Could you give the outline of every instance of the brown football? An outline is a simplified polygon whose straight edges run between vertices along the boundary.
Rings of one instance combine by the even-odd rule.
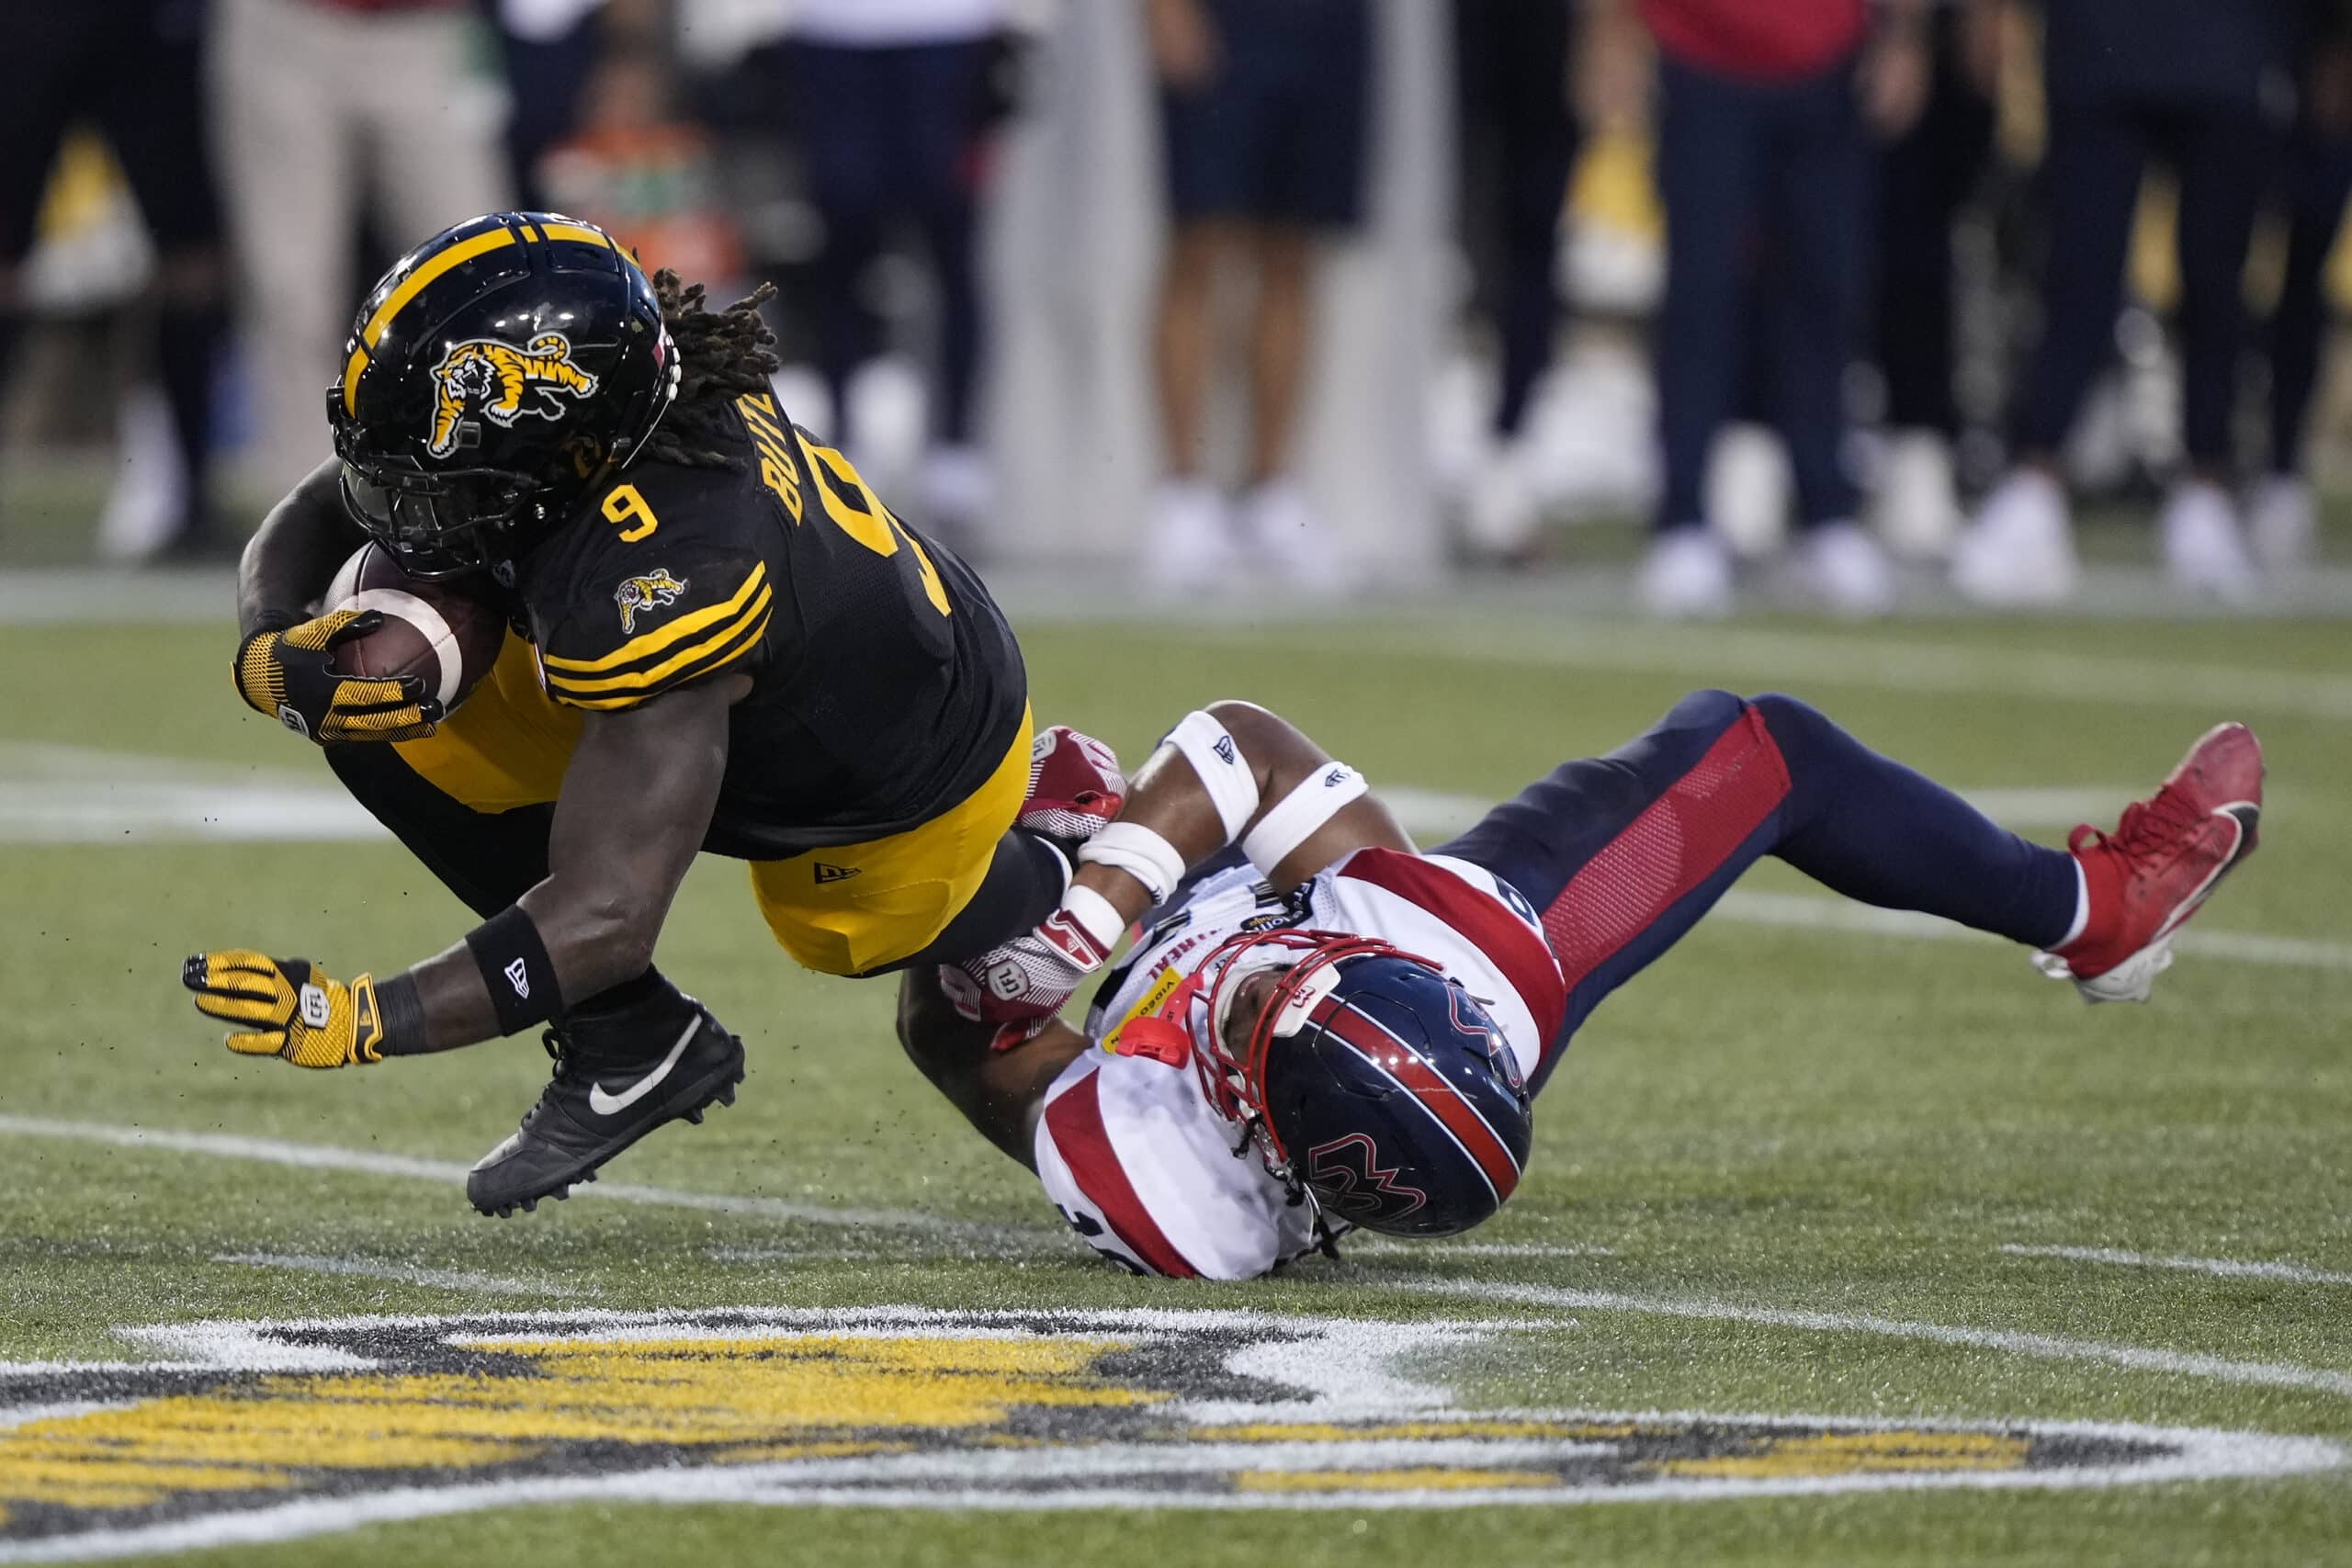
[[[504,611],[486,580],[411,578],[380,547],[371,541],[352,556],[338,571],[322,602],[327,608],[379,611],[385,619],[374,632],[334,649],[334,667],[341,673],[378,678],[421,677],[428,696],[439,698],[446,711],[453,711],[495,666],[508,628]]]

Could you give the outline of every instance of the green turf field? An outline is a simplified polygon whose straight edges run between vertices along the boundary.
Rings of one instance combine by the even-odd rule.
[[[178,957],[208,944],[315,956],[337,974],[403,964],[458,937],[466,914],[390,842],[343,838],[318,758],[234,701],[222,628],[131,626],[0,626],[12,694],[0,724],[0,1563],[211,1542],[192,1562],[906,1563],[2352,1562],[2352,638],[2339,624],[1960,623],[1872,630],[1781,620],[1686,632],[1446,614],[1403,623],[1028,626],[1037,714],[1098,732],[1132,759],[1182,710],[1218,695],[1250,695],[1294,716],[1434,829],[1567,756],[1608,748],[1697,684],[1791,690],[2043,839],[2062,839],[2079,802],[2145,791],[2210,722],[2245,717],[2272,760],[2264,850],[2202,916],[2151,1008],[2088,1010],[2001,943],[1864,919],[1776,865],[1594,1018],[1545,1095],[1530,1178],[1498,1221],[1455,1247],[1363,1246],[1249,1286],[1142,1282],[1093,1261],[1016,1168],[970,1135],[898,1053],[888,988],[802,976],[771,945],[738,866],[705,862],[664,934],[662,964],[747,1038],[752,1074],[735,1108],[657,1134],[573,1201],[501,1224],[470,1213],[458,1172],[513,1126],[547,1071],[532,1042],[331,1075],[230,1058],[176,985]]]

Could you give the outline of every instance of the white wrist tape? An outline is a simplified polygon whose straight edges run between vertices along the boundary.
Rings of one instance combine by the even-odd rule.
[[[1346,763],[1328,762],[1268,810],[1241,844],[1246,857],[1261,874],[1271,875],[1277,866],[1343,807],[1367,793],[1368,785],[1363,775]]]
[[[1116,946],[1125,922],[1109,900],[1091,888],[1073,884],[1065,893],[1056,915],[1069,918],[1092,941],[1100,953],[1088,957],[1073,952],[1071,955],[1086,971],[1100,965]]]
[[[1252,767],[1226,727],[1204,709],[1190,713],[1169,733],[1162,745],[1175,747],[1192,766],[1219,814],[1227,844],[1234,840],[1259,807],[1261,796]]]
[[[1109,865],[1125,872],[1144,886],[1155,904],[1165,900],[1180,883],[1186,868],[1182,855],[1163,835],[1140,822],[1114,821],[1097,831],[1079,851],[1080,863]]]

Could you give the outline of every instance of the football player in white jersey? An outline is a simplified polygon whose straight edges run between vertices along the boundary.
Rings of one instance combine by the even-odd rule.
[[[1705,690],[1685,697],[1649,732],[1604,757],[1566,761],[1453,840],[1424,855],[1351,770],[1271,712],[1230,701],[1185,716],[1127,787],[1106,753],[1072,747],[1040,764],[1055,793],[1123,806],[1076,850],[1080,867],[1059,908],[1035,931],[970,962],[903,979],[899,1033],[915,1062],[991,1141],[1036,1172],[1062,1215],[1105,1256],[1140,1273],[1246,1279],[1361,1227],[1408,1236],[1458,1233],[1491,1215],[1516,1186],[1532,1145],[1532,1100],[1598,1001],[1675,942],[1757,858],[1774,854],[1839,893],[1883,907],[1924,910],[2020,942],[2091,1001],[2144,1000],[2178,928],[2256,844],[2264,771],[2259,745],[2244,725],[2221,725],[2202,738],[2153,796],[2127,807],[2114,832],[2078,827],[2062,852],[2009,834],[1940,785],[1865,747],[1802,701]],[[1100,984],[1082,1032],[1054,1016],[1134,925],[1134,949]]]

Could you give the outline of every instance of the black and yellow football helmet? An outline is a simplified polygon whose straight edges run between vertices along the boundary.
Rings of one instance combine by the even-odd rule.
[[[327,402],[349,513],[413,575],[447,577],[515,557],[639,449],[676,395],[681,370],[649,278],[605,230],[555,213],[499,212],[465,221],[430,239],[397,262],[363,300]]]

